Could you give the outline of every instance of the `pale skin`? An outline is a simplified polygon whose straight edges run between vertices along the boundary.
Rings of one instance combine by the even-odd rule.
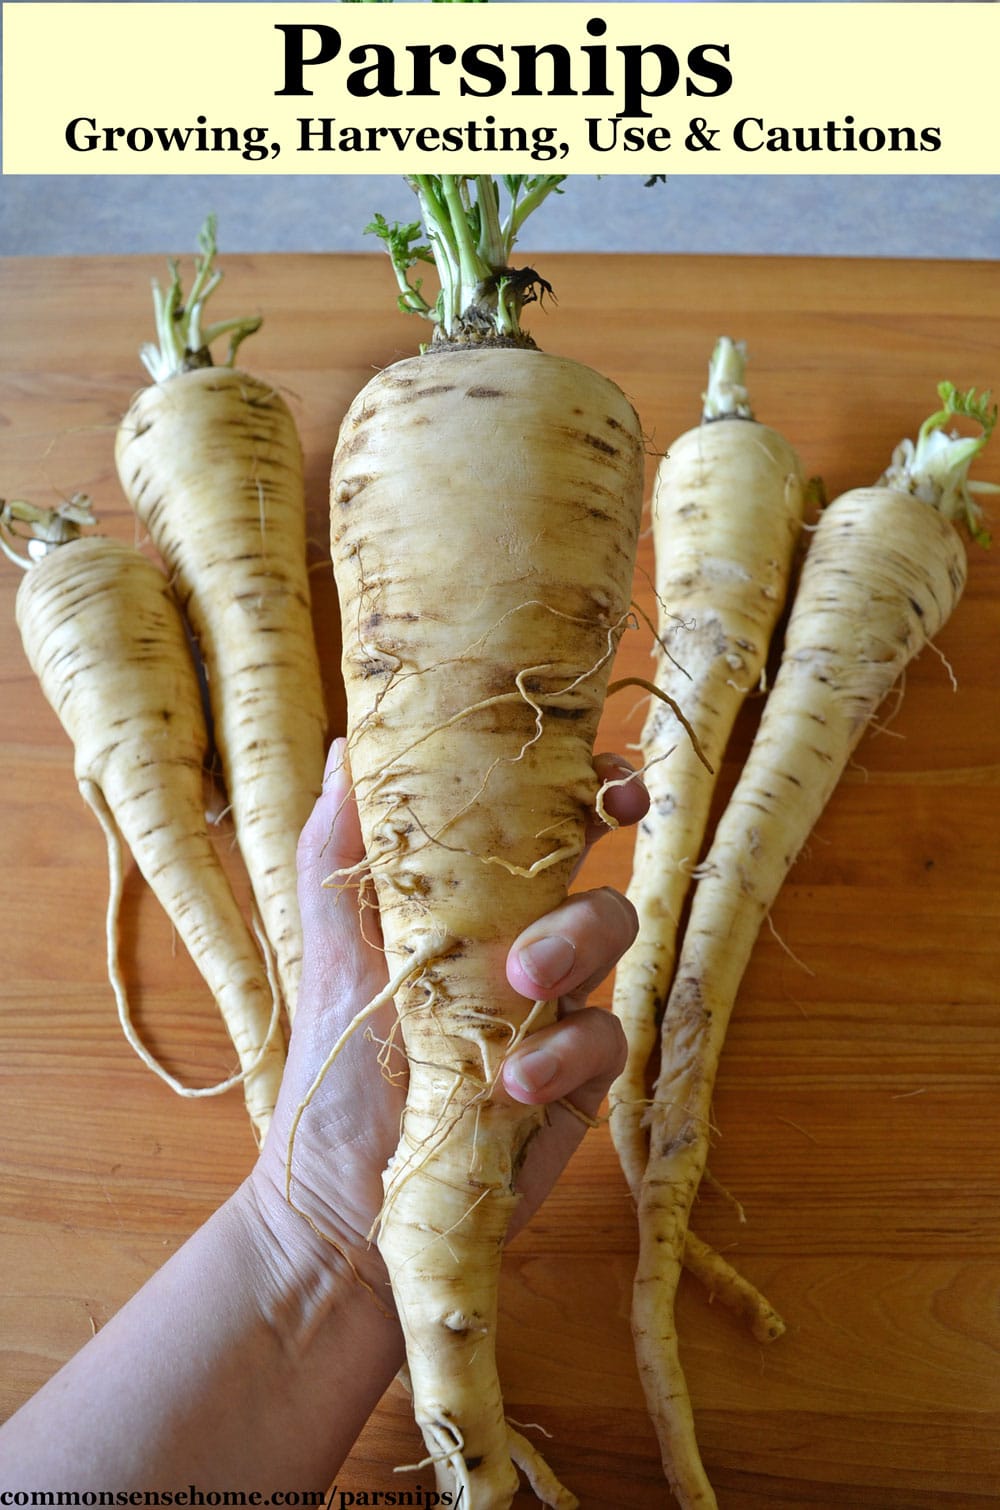
[[[16,613],[26,655],[73,745],[75,774],[82,795],[98,819],[108,842],[110,893],[107,924],[108,970],[124,1032],[144,1062],[182,1094],[190,1094],[154,1058],[135,1030],[118,945],[118,914],[124,848],[130,852],[212,991],[244,1067],[243,1093],[256,1136],[261,1139],[273,1112],[282,1076],[284,1045],[276,1026],[275,1000],[261,952],[230,887],[205,821],[202,766],[207,755],[208,738],[181,617],[166,577],[150,559],[120,541],[92,536],[68,539],[28,568],[17,594]]]
[[[981,539],[981,519],[967,471],[995,427],[997,412],[990,399],[942,382],[937,391],[944,407],[922,424],[916,442],[902,440],[876,486],[846,492],[825,508],[813,532],[783,638],[779,669],[750,750],[699,874],[661,1030],[660,1069],[648,1114],[649,1154],[639,1196],[639,1254],[633,1296],[632,1325],[639,1371],[674,1497],[685,1510],[713,1510],[717,1502],[699,1455],[692,1406],[683,1374],[674,1306],[687,1225],[708,1156],[712,1133],[712,1097],[726,1031],[757,936],[803,846],[830,800],[854,750],[906,667],[947,622],[964,592],[968,563],[957,522]],[[949,429],[954,415],[980,425],[978,438]]]
[[[648,1153],[646,1077],[677,958],[680,919],[693,872],[700,855],[718,775],[737,713],[762,676],[771,638],[785,599],[804,504],[804,485],[796,452],[778,433],[754,419],[743,380],[743,351],[724,339],[713,354],[702,423],[673,442],[657,470],[652,507],[659,645],[653,681],[682,708],[699,741],[687,740],[670,706],[653,699],[642,735],[643,761],[651,802],[649,815],[637,833],[629,895],[641,920],[638,940],[616,977],[613,1009],[622,1021],[630,1048],[625,1071],[611,1091],[611,1132],[632,1194],[638,1199]]]
[[[173,1482],[211,1489],[327,1488],[371,1412],[403,1362],[404,1349],[382,1260],[367,1237],[382,1199],[381,1169],[396,1145],[403,1090],[378,1074],[372,1041],[360,1032],[350,1039],[297,1130],[293,1151],[292,1207],[285,1200],[285,1169],[290,1123],[332,1039],[386,983],[382,956],[362,936],[352,894],[322,888],[324,878],[362,858],[360,832],[338,741],[328,761],[324,789],[299,842],[299,886],[305,937],[303,988],[282,1091],[270,1133],[250,1175],[230,1198],[52,1380],[0,1429],[5,1489],[144,1489]],[[625,1056],[622,1031],[611,1014],[585,1003],[635,937],[635,911],[617,892],[602,888],[577,894],[519,935],[506,959],[509,984],[529,998],[559,997],[562,1017],[513,1054],[504,1069],[504,1090],[514,1101],[551,1105],[550,1118],[526,1158],[514,1228],[524,1225],[585,1133],[585,1122],[557,1102],[566,1097],[586,1118],[595,1115]],[[606,805],[619,823],[632,824],[646,812],[645,789],[634,780],[613,789]],[[617,757],[596,757],[601,779],[629,770]],[[367,1025],[379,1037],[388,1031],[390,1016]],[[604,827],[595,821],[588,836],[592,843]],[[372,914],[367,913],[364,936],[372,938]]]

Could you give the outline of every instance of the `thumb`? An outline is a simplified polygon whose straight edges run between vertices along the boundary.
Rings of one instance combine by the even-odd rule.
[[[361,975],[371,968],[372,945],[381,943],[376,912],[368,910],[372,899],[366,895],[365,850],[348,762],[346,740],[340,737],[332,742],[326,764],[322,791],[301,833],[298,848],[298,891],[303,933],[305,975],[329,982],[331,970],[338,979],[346,968]],[[363,930],[361,924],[362,912],[369,914]]]
[[[321,792],[303,829],[299,841],[297,859],[301,892],[313,893],[328,880],[336,880],[339,874],[358,865],[364,859],[364,847],[349,771],[346,738],[340,737],[332,742],[327,758]]]

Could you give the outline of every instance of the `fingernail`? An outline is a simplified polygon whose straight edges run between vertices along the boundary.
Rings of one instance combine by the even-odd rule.
[[[530,1094],[535,1094],[542,1090],[554,1080],[560,1066],[558,1057],[551,1049],[541,1047],[524,1051],[509,1062],[509,1071],[522,1090]]]
[[[572,968],[576,957],[575,945],[565,936],[552,936],[538,939],[519,950],[519,961],[522,968],[536,986],[544,990],[563,980]]]

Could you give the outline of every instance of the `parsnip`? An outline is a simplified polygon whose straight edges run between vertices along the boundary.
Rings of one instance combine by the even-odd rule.
[[[588,368],[538,351],[520,328],[519,311],[539,280],[509,268],[510,247],[524,214],[560,180],[508,180],[512,201],[504,219],[493,179],[417,179],[424,220],[444,277],[432,348],[381,371],[352,404],[341,429],[331,481],[332,555],[341,600],[351,766],[409,1068],[409,1092],[399,1148],[388,1168],[378,1235],[406,1337],[415,1412],[441,1485],[476,1510],[510,1504],[521,1465],[547,1504],[573,1505],[523,1438],[505,1423],[494,1352],[500,1252],[513,1207],[516,1170],[542,1117],[537,1108],[511,1104],[497,1087],[504,1058],[525,1034],[552,1020],[556,1003],[528,1004],[505,983],[503,958],[514,936],[562,900],[596,795],[592,748],[612,659],[628,616],[643,484],[643,441],[633,407],[614,384]],[[432,312],[406,276],[418,228],[381,225],[398,264],[405,305]]]
[[[16,615],[27,657],[74,746],[76,782],[107,836],[112,881],[107,924],[108,967],[123,1029],[139,1057],[184,1096],[216,1094],[243,1079],[247,1109],[259,1141],[267,1130],[281,1078],[284,1054],[278,1021],[279,995],[271,988],[263,957],[245,923],[207,830],[203,798],[203,765],[208,743],[197,679],[180,615],[162,572],[147,557],[117,541],[79,534],[81,525],[91,521],[88,509],[70,505],[54,513],[9,503],[2,519],[8,535],[27,526],[31,535],[27,559],[5,542],[6,554],[28,567],[16,597]],[[213,993],[240,1058],[240,1073],[213,1087],[196,1090],[182,1085],[158,1063],[134,1030],[118,959],[117,916],[121,890],[123,841],[166,912]]]
[[[944,407],[923,423],[916,444],[903,440],[878,484],[843,494],[824,511],[810,543],[786,633],[779,671],[744,768],[700,870],[661,1032],[661,1065],[649,1118],[650,1148],[639,1203],[640,1251],[634,1291],[633,1326],[640,1372],[670,1485],[682,1507],[713,1507],[716,1501],[697,1449],[692,1411],[680,1363],[674,1308],[684,1236],[709,1147],[710,1104],[727,1025],[760,928],[866,728],[902,671],[948,620],[964,589],[968,560],[956,522],[980,532],[979,515],[966,474],[997,420],[987,394],[978,400],[944,383],[940,391]],[[949,435],[947,428],[955,415],[971,416],[983,429],[977,438]]]
[[[806,493],[799,461],[791,445],[776,431],[755,420],[745,384],[745,349],[722,337],[712,355],[701,424],[672,443],[657,470],[652,503],[656,599],[660,605],[654,682],[680,705],[697,738],[700,753],[664,701],[653,700],[641,737],[644,780],[650,795],[650,811],[637,830],[629,895],[639,915],[639,937],[616,971],[613,1006],[626,1032],[629,1060],[611,1092],[611,1130],[631,1192],[637,1199],[649,1148],[644,1121],[649,1096],[646,1077],[673,974],[681,912],[702,847],[717,777],[739,708],[760,683],[772,635],[785,602]]]
[[[203,329],[204,304],[216,286],[214,221],[203,229],[195,282],[185,305],[176,263],[167,297],[156,289],[158,346],[146,346],[142,355],[155,381],[137,394],[119,428],[115,458],[124,491],[168,568],[205,663],[215,736],[240,849],[276,963],[289,1015],[294,1014],[303,951],[296,893],[296,841],[320,789],[325,753],[325,707],[311,617],[306,561],[305,508],[301,450],[291,412],[274,386],[232,366],[238,346],[260,323],[258,319],[228,321]],[[230,339],[226,364],[214,366],[209,347],[226,334]]]

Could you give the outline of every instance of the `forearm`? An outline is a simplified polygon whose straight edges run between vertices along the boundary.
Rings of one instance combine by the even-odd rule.
[[[318,1240],[299,1244],[294,1273],[287,1262],[291,1244],[299,1242],[292,1212],[277,1233],[261,1219],[249,1187],[244,1187],[211,1218],[100,1332],[0,1430],[0,1451],[5,1489],[147,1489],[179,1482],[203,1489],[268,1490],[276,1486],[324,1491],[402,1360],[402,1344],[387,1298],[368,1292],[341,1256]]]

